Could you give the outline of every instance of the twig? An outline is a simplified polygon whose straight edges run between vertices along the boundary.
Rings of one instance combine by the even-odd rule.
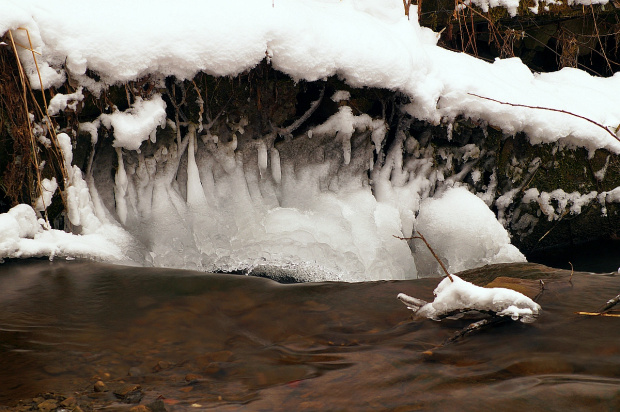
[[[545,284],[543,280],[541,279],[539,279],[540,285],[540,289],[539,293],[535,296],[533,300],[536,302],[538,302],[538,301],[543,294],[545,290]]]
[[[609,60],[605,52],[605,49],[602,43],[599,33],[598,26],[596,20],[596,16],[594,12],[594,5],[590,3],[590,6],[593,18],[593,22],[596,33],[596,37],[598,41],[601,48],[602,57],[603,57],[606,62],[609,69],[612,74],[614,73],[613,69]]]
[[[576,314],[581,315],[590,316],[609,317],[620,317],[620,314],[605,313],[593,312],[576,312]]]
[[[439,258],[425,238],[419,231],[416,231],[416,232],[418,236],[408,237],[410,238],[405,238],[393,235],[398,239],[403,240],[407,240],[420,239],[424,242],[429,250],[440,265],[447,277],[453,282],[455,282],[454,281],[451,275],[443,263]]]
[[[564,110],[546,107],[535,106],[506,102],[501,101],[487,97],[482,96],[472,93],[467,93],[467,94],[483,99],[495,102],[501,104],[507,105],[515,107],[521,107],[542,110],[557,112],[566,114],[585,120],[595,125],[604,130],[609,134],[616,140],[620,141],[620,138],[617,136],[605,126],[595,121],[584,116],[580,115]]]
[[[456,333],[445,341],[442,346],[451,343],[472,333],[480,330],[487,327],[496,325],[508,322],[510,319],[510,317],[501,317],[495,316],[491,318],[486,318],[476,322],[472,323],[466,327]]]
[[[572,278],[574,273],[574,269],[573,265],[569,260],[568,264],[569,263],[571,267],[571,273],[568,281],[572,286]]]

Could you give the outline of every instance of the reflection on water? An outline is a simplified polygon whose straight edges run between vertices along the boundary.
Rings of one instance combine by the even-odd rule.
[[[128,383],[141,385],[142,405],[160,399],[168,410],[192,410],[212,408],[224,410],[296,410],[391,410],[500,411],[620,410],[620,320],[616,318],[581,318],[573,313],[579,310],[595,310],[606,300],[620,293],[620,277],[576,274],[568,284],[568,273],[533,265],[501,265],[495,270],[504,276],[544,274],[549,280],[540,301],[544,312],[534,324],[511,323],[475,334],[445,346],[440,345],[468,322],[412,320],[409,312],[396,298],[398,291],[429,300],[438,279],[347,284],[335,283],[281,285],[266,279],[232,275],[209,275],[185,271],[114,266],[85,262],[22,261],[0,264],[0,405],[15,405],[19,399],[31,398],[42,392],[77,393],[80,402],[89,402],[97,407],[121,405],[113,390]],[[103,392],[93,392],[93,385],[101,379]]]

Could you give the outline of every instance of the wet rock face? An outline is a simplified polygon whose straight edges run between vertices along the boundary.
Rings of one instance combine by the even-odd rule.
[[[403,164],[425,155],[432,160],[433,166],[427,176],[435,176],[429,195],[438,195],[448,185],[458,182],[483,199],[510,233],[513,244],[526,254],[602,238],[615,238],[620,228],[620,208],[612,191],[620,185],[620,162],[615,154],[599,149],[592,153],[582,148],[572,148],[559,144],[531,144],[524,133],[508,136],[490,126],[458,118],[454,123],[435,126],[419,121],[413,121],[405,131],[407,137]]]

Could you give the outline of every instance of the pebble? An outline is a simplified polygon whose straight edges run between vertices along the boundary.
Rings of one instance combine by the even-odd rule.
[[[128,372],[128,375],[132,377],[138,377],[144,375],[144,373],[142,369],[138,367],[131,367]]]
[[[165,361],[158,361],[158,363],[153,367],[153,371],[156,372],[170,368],[171,364],[169,362]]]
[[[94,391],[97,392],[104,392],[108,390],[108,389],[105,383],[101,381],[97,381],[94,385]]]
[[[192,373],[188,373],[185,377],[185,381],[190,382],[197,381],[201,379],[203,379],[204,378],[200,375]]]

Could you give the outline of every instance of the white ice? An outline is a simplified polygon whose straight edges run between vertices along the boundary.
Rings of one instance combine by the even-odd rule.
[[[97,143],[100,124],[113,132],[114,158],[99,181],[73,164],[72,143],[66,132],[57,135],[66,166],[65,198],[69,233],[40,228],[22,232],[12,213],[0,215],[0,223],[4,229],[0,256],[70,255],[137,259],[139,263],[216,270],[288,270],[307,274],[306,280],[360,280],[409,278],[438,272],[420,246],[413,256],[407,243],[393,236],[408,237],[420,229],[454,271],[488,263],[524,260],[484,202],[462,189],[449,189],[437,200],[428,197],[456,183],[445,179],[412,139],[398,132],[382,166],[371,165],[371,150],[378,154],[388,131],[383,120],[354,114],[343,91],[332,97],[342,105],[334,116],[312,130],[307,140],[295,139],[300,146],[274,146],[273,140],[259,135],[244,147],[241,127],[229,143],[207,133],[199,139],[193,126],[173,144],[158,141],[155,153],[137,153],[166,123],[166,106],[159,93],[146,100],[138,99],[123,113],[114,108],[93,122],[79,125]],[[517,58],[487,62],[437,47],[437,34],[404,16],[401,0],[240,0],[227,2],[184,0],[173,5],[163,0],[106,1],[84,0],[4,0],[0,6],[0,35],[10,30],[16,42],[40,52],[38,72],[31,51],[17,47],[33,88],[59,86],[68,78],[79,87],[73,95],[59,95],[50,102],[51,113],[70,108],[86,90],[98,95],[112,85],[148,77],[159,87],[166,76],[191,80],[200,71],[219,76],[236,75],[264,60],[296,80],[319,80],[335,74],[354,87],[378,87],[403,92],[413,101],[406,109],[412,116],[438,125],[464,115],[503,129],[508,134],[525,131],[533,143],[561,141],[589,149],[604,148],[620,154],[620,144],[605,130],[574,116],[500,104],[483,97],[505,102],[567,110],[614,129],[620,124],[620,74],[603,80],[572,68],[545,74],[533,73]],[[361,135],[375,147],[357,147],[354,137]],[[404,161],[403,152],[419,154],[416,160]],[[51,201],[43,195],[40,210]],[[477,156],[463,147],[462,156]],[[569,198],[577,208],[581,200]],[[512,2],[501,3],[510,10]]]
[[[510,243],[510,237],[506,230],[497,220],[494,214],[482,200],[462,187],[456,187],[447,190],[443,195],[426,199],[421,203],[419,215],[416,220],[416,230],[423,234],[439,257],[443,259],[449,272],[454,273],[471,268],[489,264],[526,261],[524,255]],[[421,241],[416,241],[416,251],[415,258],[419,276],[428,276],[442,274],[441,270],[436,260]]]

